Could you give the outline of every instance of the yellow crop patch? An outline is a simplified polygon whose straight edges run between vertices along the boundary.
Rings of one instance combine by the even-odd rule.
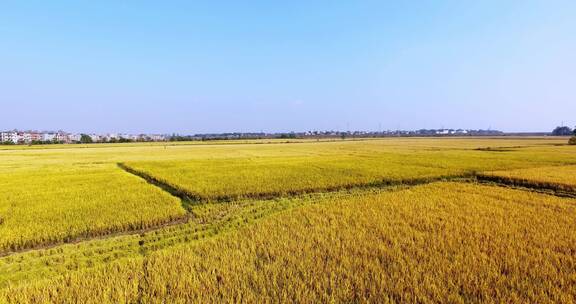
[[[343,302],[468,302],[483,301],[506,302],[569,302],[575,299],[576,265],[576,200],[499,187],[460,183],[434,183],[397,191],[359,191],[344,195],[317,198],[302,207],[289,209],[218,238],[153,253],[146,260],[123,262],[89,272],[72,273],[62,278],[42,283],[6,289],[5,295],[9,300],[26,302],[31,299],[61,302],[70,299],[97,299],[104,302],[135,301],[154,302],[158,299],[168,302]],[[112,290],[109,282],[118,282]],[[86,289],[83,283],[95,287]]]
[[[515,183],[519,185],[522,185],[538,187],[544,187],[552,189],[568,191],[576,191],[576,166],[555,166],[553,167],[541,167],[521,169],[496,171],[486,172],[482,173],[483,176],[504,182]]]
[[[92,166],[18,171],[12,173],[4,172],[0,176],[0,220],[0,251],[18,250],[55,242],[71,240],[79,237],[103,235],[114,232],[146,228],[182,217],[186,214],[178,199],[136,177],[110,165]]]

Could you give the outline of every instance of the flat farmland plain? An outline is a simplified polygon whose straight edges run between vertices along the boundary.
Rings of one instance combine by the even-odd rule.
[[[103,235],[115,232],[136,230],[155,226],[185,217],[187,212],[182,208],[180,200],[155,187],[151,187],[143,180],[109,165],[61,167],[48,169],[4,171],[0,176],[0,188],[2,192],[0,196],[0,252],[23,249],[86,237]]]
[[[143,258],[133,258],[86,272],[71,273],[46,282],[5,289],[7,300],[17,302],[64,302],[68,299],[78,299],[83,302],[99,299],[108,302],[188,303],[193,302],[393,302],[569,302],[576,296],[573,287],[576,282],[576,235],[572,232],[576,227],[576,200],[503,188],[462,183],[433,183],[410,188],[391,191],[358,191],[339,196],[317,197],[311,201],[217,237],[154,252]]]
[[[576,191],[576,166],[555,166],[551,167],[541,167],[521,169],[483,172],[480,177],[487,180],[505,183],[513,185],[537,188],[543,188],[552,190],[574,192]]]
[[[482,148],[470,149],[446,147],[442,145],[436,147],[410,142],[396,146],[381,145],[373,140],[363,143],[349,143],[338,145],[334,143],[318,144],[315,150],[302,150],[300,155],[268,154],[264,156],[257,155],[235,156],[224,158],[199,159],[182,157],[176,160],[160,161],[126,162],[124,165],[146,176],[176,188],[199,200],[227,200],[244,197],[260,198],[352,187],[398,184],[415,184],[437,180],[472,176],[477,172],[501,169],[514,169],[545,165],[555,165],[572,164],[575,160],[558,147],[525,147],[507,148],[486,146]]]
[[[528,188],[510,189],[504,180],[487,185],[479,182],[488,174],[528,180],[535,186],[555,183],[571,185],[570,177],[576,164],[576,147],[566,145],[563,138],[501,138],[406,138],[318,141],[314,140],[95,145],[9,146],[0,148],[0,302],[19,303],[73,302],[94,303],[230,302],[574,302],[576,278],[575,199],[532,191]]]

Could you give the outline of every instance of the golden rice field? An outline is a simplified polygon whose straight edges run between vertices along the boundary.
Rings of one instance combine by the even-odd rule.
[[[553,186],[569,196],[575,194],[576,147],[566,145],[562,138],[399,138],[356,140],[236,141],[152,144],[142,143],[93,145],[0,146],[0,303],[125,303],[320,302],[324,303],[361,302],[383,303],[454,302],[570,303],[576,301],[576,198],[540,192]],[[524,186],[514,190],[506,185]]]
[[[245,197],[274,197],[313,191],[336,189],[354,186],[420,182],[445,177],[458,176],[466,172],[443,168],[432,164],[428,166],[410,165],[403,165],[388,155],[373,157],[372,156],[317,156],[281,158],[206,160],[135,163],[125,164],[130,168],[183,191],[200,200],[224,200]]]
[[[434,183],[395,191],[354,192],[346,196],[317,198],[318,202],[287,210],[221,236],[153,253],[147,256],[118,262],[87,272],[72,273],[41,283],[5,289],[6,300],[16,302],[63,302],[71,298],[87,304],[97,299],[106,302],[186,303],[195,302],[378,302],[476,302],[480,301],[533,303],[574,301],[576,294],[576,233],[576,200],[496,187],[461,183]]]
[[[501,171],[496,171],[486,172],[482,174],[482,177],[489,180],[512,184],[513,185],[543,188],[554,190],[576,192],[576,166],[555,166],[553,167],[541,167],[521,169]]]
[[[182,208],[180,200],[155,187],[151,187],[143,180],[111,166],[78,166],[71,168],[61,167],[50,169],[9,172],[1,172],[0,181],[0,252],[22,249],[57,242],[72,240],[79,237],[95,236],[115,232],[142,229],[185,217],[187,212]]]
[[[323,191],[358,186],[371,186],[397,184],[412,184],[436,180],[470,176],[477,172],[501,169],[522,168],[547,164],[573,164],[575,157],[558,158],[548,157],[547,153],[535,153],[527,149],[511,153],[487,150],[464,150],[445,148],[428,148],[396,146],[392,147],[374,145],[374,140],[366,143],[330,147],[334,144],[323,144],[314,154],[282,156],[273,155],[208,159],[189,159],[181,158],[177,160],[159,161],[128,162],[124,165],[153,179],[169,185],[199,200],[227,200],[245,197],[273,197],[313,191]],[[557,148],[553,154],[564,152]]]

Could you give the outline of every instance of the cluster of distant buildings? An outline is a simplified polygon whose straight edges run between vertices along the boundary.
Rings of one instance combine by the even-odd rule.
[[[313,131],[294,133],[284,133],[283,136],[287,136],[301,138],[312,138],[321,137],[325,138],[336,137],[390,137],[431,136],[493,136],[504,135],[503,132],[495,130],[475,130],[453,129],[421,129],[419,130],[395,130],[373,131]]]
[[[63,143],[79,143],[102,142],[121,142],[144,141],[165,141],[169,139],[169,136],[165,135],[151,134],[140,134],[136,135],[130,134],[90,134],[70,133],[62,131],[25,131],[14,130],[10,131],[0,131],[0,143],[7,144],[40,144]]]
[[[410,130],[364,131],[316,131],[294,132],[275,133],[255,132],[212,133],[189,135],[175,135],[169,136],[169,141],[185,141],[208,140],[224,140],[247,139],[267,139],[280,138],[284,139],[303,138],[365,138],[390,137],[431,136],[495,136],[506,135],[502,132],[497,130],[480,130],[448,129],[422,129],[420,130]]]
[[[374,131],[348,131],[344,132],[338,131],[310,131],[302,133],[295,133],[305,137],[314,136],[354,136],[377,137],[404,136],[444,136],[448,135],[457,136],[475,136],[498,135],[502,135],[503,132],[495,130],[475,130],[453,129],[422,129],[418,130],[396,130]]]
[[[493,136],[504,135],[502,131],[492,130],[437,129],[422,129],[409,131],[401,130],[375,131],[313,131],[281,133],[247,132],[222,133],[186,135],[146,134],[92,134],[70,133],[62,131],[22,131],[16,130],[0,132],[0,144],[40,144],[63,143],[105,143],[124,142],[179,141],[210,140],[258,139],[285,138],[338,138],[361,137],[384,137],[407,136]]]

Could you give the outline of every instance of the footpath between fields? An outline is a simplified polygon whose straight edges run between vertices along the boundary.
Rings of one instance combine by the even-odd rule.
[[[143,179],[150,184],[180,199],[182,206],[187,212],[187,216],[142,229],[137,229],[112,232],[105,234],[87,234],[63,241],[43,243],[20,249],[0,252],[0,258],[23,252],[48,249],[67,244],[74,244],[94,240],[99,240],[126,235],[144,234],[157,231],[167,227],[185,225],[195,216],[192,210],[195,204],[218,203],[225,203],[240,200],[254,200],[265,201],[283,198],[297,198],[305,195],[317,193],[331,193],[341,191],[349,191],[403,187],[411,187],[438,182],[461,182],[486,184],[563,197],[576,198],[576,192],[566,190],[550,183],[535,183],[527,181],[504,178],[473,172],[456,175],[441,176],[429,178],[420,178],[397,181],[388,181],[384,180],[370,183],[348,185],[286,192],[280,195],[272,193],[257,194],[238,197],[231,197],[225,196],[207,200],[199,196],[169,184],[141,171],[130,167],[122,163],[116,164],[120,169]]]

